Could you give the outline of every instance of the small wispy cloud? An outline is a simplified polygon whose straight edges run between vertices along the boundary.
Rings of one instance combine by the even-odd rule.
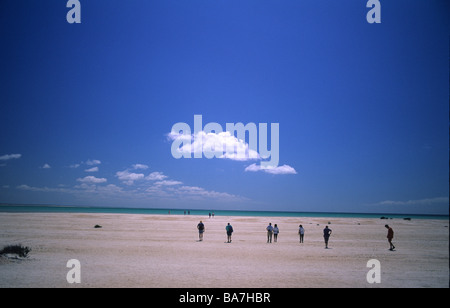
[[[153,172],[149,174],[145,179],[151,181],[159,181],[163,180],[167,178],[168,177],[161,172]]]
[[[265,166],[254,164],[251,165],[245,168],[246,173],[247,172],[256,172],[261,171],[266,173],[279,175],[284,174],[297,174],[296,170],[292,167],[288,165],[279,166],[275,167],[269,166]]]
[[[182,182],[174,180],[164,180],[162,181],[158,181],[154,183],[154,185],[159,186],[172,186],[184,184]]]
[[[13,159],[17,159],[21,158],[22,154],[7,154],[0,156],[0,161],[7,161]]]
[[[105,178],[98,178],[94,176],[87,176],[83,178],[78,178],[77,181],[84,183],[94,184],[98,184],[107,182],[107,179]]]
[[[86,172],[97,172],[99,171],[99,167],[96,166],[96,167],[89,168],[84,170]]]
[[[126,170],[116,172],[116,177],[126,185],[131,185],[135,184],[135,182],[143,180],[148,181],[162,181],[168,177],[161,172],[155,171],[146,176],[144,173],[133,172],[139,170],[145,170],[149,168],[146,164],[133,164],[130,168],[124,169]]]
[[[399,201],[387,200],[376,203],[373,205],[422,205],[443,204],[448,204],[449,202],[449,197],[434,197],[436,198],[415,199],[416,200]]]
[[[18,159],[22,157],[22,154],[6,154],[1,156],[0,157],[0,167],[4,167],[8,165],[7,164],[6,162],[14,159]]]
[[[97,159],[91,160],[90,159],[86,161],[85,163],[87,164],[85,165],[92,166],[101,164],[101,161],[99,160],[95,160]]]
[[[41,192],[51,192],[66,193],[70,193],[73,191],[70,189],[68,189],[60,187],[56,188],[48,187],[36,187],[23,184],[16,187],[17,189],[26,191]]]
[[[52,167],[47,163],[44,164],[44,165],[39,168],[43,169],[49,169]]]
[[[101,164],[102,162],[100,160],[94,159],[95,160],[88,159],[87,161],[83,161],[79,163],[74,163],[76,164],[69,165],[69,168],[73,168],[74,169],[78,168],[83,165],[92,166],[96,166]],[[88,170],[87,172],[89,172]]]
[[[132,169],[137,170],[142,169],[140,170],[145,170],[149,168],[149,166],[144,164],[138,164],[140,163],[132,165]]]
[[[203,188],[194,186],[182,186],[177,189],[176,193],[184,198],[189,199],[212,199],[224,201],[248,201],[248,199],[243,197],[223,192],[218,192],[211,190],[207,190]]]

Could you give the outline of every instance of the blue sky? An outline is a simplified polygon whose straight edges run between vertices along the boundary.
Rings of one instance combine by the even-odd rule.
[[[448,1],[381,1],[381,24],[368,24],[366,1],[226,0],[81,1],[81,24],[66,23],[67,1],[43,1],[7,0],[0,3],[0,150],[0,202],[104,206],[218,209],[449,214],[449,56],[450,6]],[[279,166],[289,166],[288,172],[267,172],[249,167],[259,161],[222,159],[175,159],[171,153],[172,140],[168,137],[174,123],[182,122],[194,127],[194,115],[202,115],[203,123],[216,122],[224,127],[228,123],[279,123]]]

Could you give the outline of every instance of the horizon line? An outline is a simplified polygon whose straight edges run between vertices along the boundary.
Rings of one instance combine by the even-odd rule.
[[[249,212],[276,213],[284,213],[299,214],[303,213],[312,214],[345,214],[349,215],[353,214],[370,215],[384,215],[407,216],[430,216],[449,217],[449,214],[413,213],[398,213],[376,212],[350,212],[328,211],[303,211],[281,210],[276,211],[272,210],[247,210],[243,209],[239,210],[233,209],[210,209],[188,208],[168,208],[146,207],[140,207],[108,206],[77,205],[48,204],[39,204],[17,203],[1,203],[0,201],[0,206],[18,206],[16,207],[25,206],[37,207],[40,206],[44,207],[65,208],[80,208],[103,209],[118,209],[141,210],[156,210],[179,211],[208,211],[215,212],[213,211],[234,212]]]

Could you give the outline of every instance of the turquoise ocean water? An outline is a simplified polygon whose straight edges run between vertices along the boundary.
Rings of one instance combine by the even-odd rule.
[[[273,217],[326,217],[359,218],[378,218],[383,217],[393,218],[430,219],[449,219],[449,215],[428,215],[406,214],[367,213],[348,213],[326,212],[296,212],[274,211],[249,211],[227,210],[209,210],[187,209],[161,209],[139,208],[102,207],[65,206],[41,205],[18,205],[0,204],[0,213],[90,213],[126,214],[170,215],[193,215],[208,216],[210,212],[218,216],[250,216]]]

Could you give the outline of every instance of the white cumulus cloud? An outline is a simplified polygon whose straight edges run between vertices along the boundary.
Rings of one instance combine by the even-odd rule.
[[[197,155],[202,154],[209,158],[215,157],[219,158],[242,161],[255,160],[260,159],[260,156],[256,150],[250,148],[248,143],[236,137],[227,131],[218,133],[199,131],[197,134],[187,135],[171,132],[168,136],[169,140],[176,141],[181,145],[176,151],[181,154]]]
[[[116,177],[124,183],[128,185],[133,185],[135,181],[140,180],[145,178],[144,174],[140,173],[135,173],[131,172],[128,170],[123,170],[125,171],[120,171],[116,172]]]
[[[145,179],[151,181],[159,181],[163,180],[167,178],[168,177],[161,172],[153,172],[149,174]]]

